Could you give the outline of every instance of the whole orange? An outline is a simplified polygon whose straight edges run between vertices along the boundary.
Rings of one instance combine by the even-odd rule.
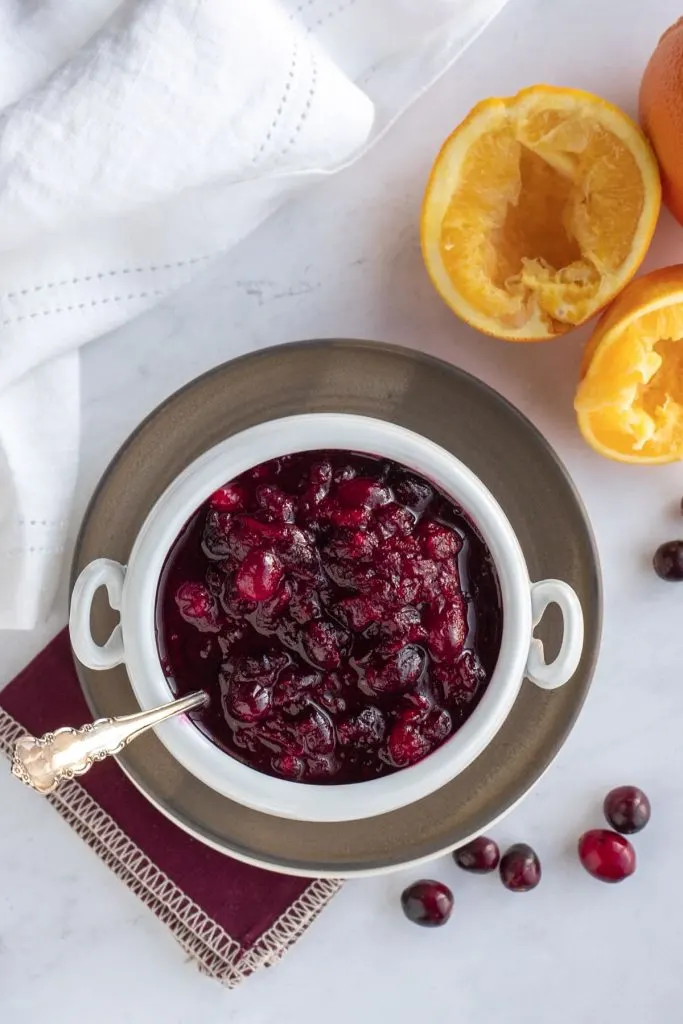
[[[642,126],[654,149],[659,162],[662,178],[664,201],[679,222],[683,223],[683,17],[664,33],[653,53],[643,75],[640,92],[640,118]]]

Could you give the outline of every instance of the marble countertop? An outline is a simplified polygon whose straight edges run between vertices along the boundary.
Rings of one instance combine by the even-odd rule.
[[[605,584],[604,643],[591,695],[568,742],[539,786],[494,832],[502,844],[525,839],[538,849],[544,864],[544,882],[530,896],[512,896],[493,879],[467,878],[446,858],[418,871],[452,883],[457,904],[449,928],[427,933],[403,921],[397,896],[416,871],[349,883],[283,962],[230,992],[199,975],[158,922],[41,801],[0,772],[0,1021],[38,1020],[192,1024],[200,1020],[260,1024],[334,1024],[446,1020],[472,1024],[591,1024],[602,1019],[679,1021],[683,1015],[683,899],[677,843],[683,843],[682,642],[683,591],[658,582],[648,564],[657,543],[683,534],[679,505],[683,490],[681,468],[642,469],[607,463],[584,446],[575,426],[571,405],[585,330],[545,347],[506,345],[477,334],[455,320],[432,291],[422,267],[416,232],[417,212],[429,164],[440,142],[477,99],[543,80],[594,90],[634,113],[640,73],[660,34],[681,13],[675,0],[512,0],[490,29],[362,162],[290,205],[184,291],[129,326],[91,345],[83,355],[83,453],[73,534],[98,477],[123,439],[158,402],[203,370],[241,353],[296,338],[342,336],[384,339],[412,346],[464,367],[497,388],[533,420],[564,458],[586,502],[600,548]],[[600,824],[603,792],[624,781],[640,784],[653,798],[653,823],[637,840],[639,870],[623,887],[601,886],[582,872],[573,850],[583,828]],[[10,679],[62,624],[66,602],[65,579],[59,613],[33,634],[0,634],[0,684]],[[683,262],[683,230],[664,215],[647,265]]]

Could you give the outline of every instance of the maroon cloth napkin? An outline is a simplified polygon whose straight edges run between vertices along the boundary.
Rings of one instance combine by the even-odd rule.
[[[200,969],[231,987],[261,966],[273,964],[295,942],[341,885],[336,880],[309,880],[268,872],[226,857],[183,832],[148,803],[111,758],[80,779],[65,783],[47,798],[69,824],[103,860],[169,928],[186,951],[196,960]],[[65,724],[82,725],[92,717],[82,695],[73,662],[67,631],[62,631],[0,694],[0,748],[9,758],[15,739],[26,731],[39,735]]]

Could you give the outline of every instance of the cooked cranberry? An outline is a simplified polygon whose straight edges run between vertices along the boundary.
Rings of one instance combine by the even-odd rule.
[[[293,523],[295,519],[296,509],[295,500],[275,485],[262,484],[256,488],[256,499],[258,504],[268,515],[272,521],[279,521]]]
[[[341,720],[337,725],[338,741],[344,745],[373,748],[378,747],[384,738],[386,730],[386,720],[381,710],[375,706],[369,705],[357,714]]]
[[[586,832],[580,838],[578,844],[578,854],[583,867],[594,877],[605,882],[615,883],[623,880],[636,870],[636,853],[628,839],[618,833],[605,829],[595,829]]]
[[[387,539],[397,535],[404,537],[412,533],[415,527],[416,517],[410,510],[399,504],[392,502],[378,509],[375,514],[375,523],[382,538]]]
[[[291,754],[282,754],[271,759],[271,766],[276,773],[290,780],[299,780],[304,776],[305,767],[303,759]]]
[[[274,597],[283,578],[284,570],[282,563],[274,553],[264,550],[257,549],[249,552],[241,564],[235,576],[234,585],[240,596],[247,600],[259,602],[268,600]]]
[[[440,609],[430,608],[424,618],[424,624],[427,631],[427,642],[431,654],[438,661],[455,659],[461,652],[468,634],[467,608],[463,598],[459,598],[452,603]]]
[[[368,597],[360,596],[355,596],[342,599],[334,608],[334,614],[353,630],[359,632],[365,631],[370,624],[383,620],[383,610],[380,604]]]
[[[339,504],[347,508],[375,508],[391,501],[391,493],[389,489],[379,484],[373,479],[357,477],[350,480],[344,480],[337,486],[335,497]]]
[[[225,711],[232,717],[242,722],[251,724],[261,720],[269,713],[272,699],[271,690],[256,680],[237,680],[233,679],[227,686],[224,698]]]
[[[203,532],[202,545],[205,554],[212,559],[223,559],[231,552],[230,535],[232,531],[234,518],[231,513],[215,509],[207,514]]]
[[[409,920],[424,927],[435,927],[443,925],[447,922],[451,915],[453,907],[453,895],[450,889],[443,883],[433,880],[421,880],[411,885],[404,890],[401,896],[401,902],[404,913]]]
[[[397,501],[418,513],[422,513],[434,496],[434,492],[432,488],[427,482],[420,478],[408,475],[402,475],[397,481],[394,487],[394,491]]]
[[[396,693],[403,692],[414,687],[424,673],[426,662],[426,653],[422,648],[412,645],[406,645],[398,650],[396,654],[378,664],[368,665],[365,670],[366,681],[370,690],[375,693]]]
[[[514,892],[526,892],[536,887],[541,879],[541,865],[538,856],[530,846],[524,843],[519,843],[510,847],[500,860],[499,869],[501,880],[506,888]]]
[[[180,694],[202,687],[216,700],[191,716],[201,729],[227,752],[253,768],[285,779],[319,784],[350,783],[379,778],[430,755],[460,726],[476,705],[495,666],[500,640],[500,606],[496,575],[482,540],[460,509],[418,476],[389,461],[347,452],[297,452],[258,466],[218,489],[187,524],[167,559],[158,596],[159,650],[165,672]],[[468,598],[464,598],[460,578],[467,581]]]
[[[608,822],[615,830],[623,834],[630,834],[639,832],[648,824],[651,814],[651,808],[649,799],[643,791],[637,787],[625,785],[611,790],[604,799],[604,812]]]
[[[333,727],[329,717],[318,708],[310,707],[303,716],[294,723],[294,728],[297,734],[302,740],[305,752],[313,755],[326,754],[332,751],[335,744]]]
[[[217,605],[214,597],[203,584],[191,582],[184,582],[177,590],[175,596],[175,602],[183,620],[202,632],[218,632],[220,628]]]
[[[452,529],[438,522],[432,521],[427,521],[420,524],[418,535],[425,554],[430,558],[440,562],[455,557],[462,547],[462,538]]]
[[[339,666],[342,659],[342,649],[344,645],[344,637],[340,630],[329,621],[314,620],[307,625],[302,635],[303,648],[310,661],[324,669],[331,670]]]
[[[242,511],[245,509],[248,498],[248,494],[247,487],[234,481],[220,488],[211,495],[208,502],[211,507],[223,511],[231,512]]]
[[[667,581],[683,581],[683,541],[675,540],[664,543],[657,548],[653,560],[654,570],[659,577]]]
[[[495,841],[485,836],[480,836],[453,852],[453,859],[458,866],[471,873],[484,874],[494,871],[498,866],[500,858],[499,847]]]

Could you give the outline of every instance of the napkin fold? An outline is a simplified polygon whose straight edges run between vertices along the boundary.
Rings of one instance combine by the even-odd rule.
[[[487,24],[506,0],[87,0],[5,0],[0,7],[0,507],[0,557],[5,567],[0,584],[0,628],[31,628],[49,607],[57,577],[77,470],[79,439],[79,380],[76,348],[145,310],[198,273],[216,255],[238,242],[294,191],[337,170],[362,154]]]
[[[232,988],[258,968],[276,963],[304,932],[342,884],[335,880],[310,880],[268,872],[234,860],[210,848],[179,829],[148,802],[122,772],[113,759],[107,759],[79,779],[64,783],[47,798],[33,794],[34,799],[49,801],[65,821],[166,926],[200,970]],[[66,724],[79,725],[93,719],[80,690],[66,630],[62,631],[0,694],[0,752],[10,757],[16,738],[28,731],[37,736]]]

